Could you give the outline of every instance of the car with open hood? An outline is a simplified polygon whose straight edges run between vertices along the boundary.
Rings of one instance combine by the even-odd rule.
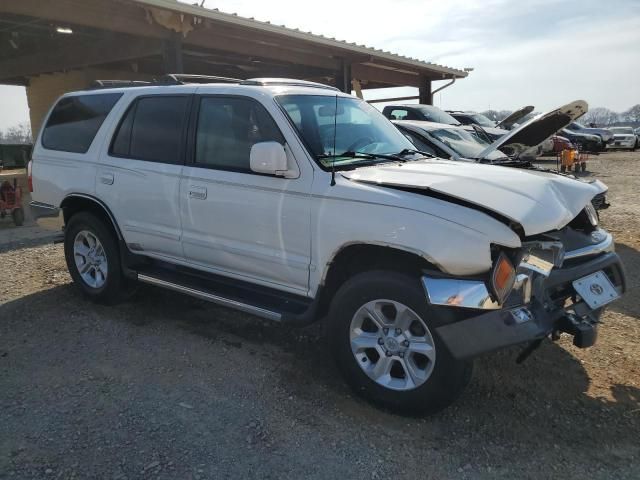
[[[533,166],[531,162],[539,150],[538,146],[552,137],[557,130],[585,113],[588,109],[586,102],[576,101],[531,119],[491,144],[486,141],[481,129],[474,135],[459,127],[431,122],[411,121],[397,121],[393,122],[401,131],[419,150],[435,156],[452,160],[477,162],[528,169],[539,169]],[[596,182],[603,191],[594,198],[594,206],[606,209],[609,205],[606,200],[606,186],[598,180],[583,180],[592,183]]]
[[[41,127],[28,170],[33,213],[55,215],[62,209],[64,254],[73,283],[88,299],[103,303],[125,301],[139,283],[172,290],[272,321],[284,330],[324,319],[332,357],[354,392],[381,406],[402,412],[434,412],[452,403],[469,382],[474,356],[511,346],[520,345],[522,361],[542,342],[567,333],[580,348],[594,345],[601,311],[625,291],[624,273],[610,234],[601,228],[591,202],[603,187],[543,172],[433,158],[418,151],[374,106],[325,85],[289,79],[242,80],[174,75],[162,82],[100,82],[96,88],[65,94],[54,105]],[[508,145],[516,149],[529,142],[515,131]],[[548,121],[564,123],[573,112],[562,111]],[[300,361],[285,368],[307,369]],[[320,381],[309,370],[307,382]]]

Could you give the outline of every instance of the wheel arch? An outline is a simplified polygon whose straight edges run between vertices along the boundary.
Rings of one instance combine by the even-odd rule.
[[[78,193],[73,193],[67,195],[59,205],[63,212],[63,217],[65,225],[67,224],[73,215],[81,211],[89,211],[105,221],[105,225],[110,225],[117,237],[118,241],[122,241],[123,237],[120,229],[112,213],[106,204],[97,198],[90,195]]]
[[[343,245],[335,251],[330,260],[325,267],[318,291],[318,318],[322,318],[328,311],[331,300],[336,292],[344,282],[354,275],[369,270],[388,270],[413,274],[418,277],[423,270],[443,271],[433,261],[420,252],[401,246],[378,243],[360,242],[354,242]]]

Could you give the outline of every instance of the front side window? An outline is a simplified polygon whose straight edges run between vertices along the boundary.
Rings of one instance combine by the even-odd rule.
[[[110,152],[112,155],[141,160],[165,163],[183,163],[181,157],[183,133],[189,100],[189,96],[170,96],[159,95],[139,98],[131,105],[121,123],[114,137]]]
[[[414,147],[378,110],[362,100],[350,97],[311,95],[283,95],[275,98],[287,115],[310,152],[323,167],[329,168],[332,164],[337,167],[359,162],[353,155],[395,154]]]
[[[48,119],[43,131],[42,140],[43,147],[47,149],[76,153],[86,153],[109,112],[122,95],[121,93],[108,93],[64,97],[57,103]]]
[[[250,152],[254,144],[267,141],[275,141],[284,145],[284,139],[276,124],[264,107],[257,102],[248,98],[228,97],[203,97],[200,102],[197,125],[195,160],[196,165],[208,166],[214,168],[243,172],[250,172]],[[292,110],[291,115],[296,119],[296,112]]]

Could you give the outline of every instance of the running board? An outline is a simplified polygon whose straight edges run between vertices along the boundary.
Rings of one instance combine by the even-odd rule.
[[[281,322],[282,316],[280,313],[263,308],[220,296],[212,293],[171,282],[158,278],[139,273],[137,279],[141,282],[168,289],[210,302],[264,318],[270,320]]]

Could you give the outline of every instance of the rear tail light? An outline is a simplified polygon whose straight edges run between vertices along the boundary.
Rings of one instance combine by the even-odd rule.
[[[493,290],[497,297],[499,303],[503,303],[510,293],[515,283],[516,273],[512,263],[504,253],[501,253],[494,265],[491,278]]]
[[[28,162],[27,171],[27,176],[29,192],[33,194],[34,189],[33,188],[32,167],[32,160]]]

